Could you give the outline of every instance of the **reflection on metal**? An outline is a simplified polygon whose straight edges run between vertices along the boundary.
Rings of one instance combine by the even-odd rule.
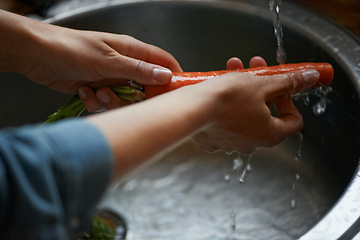
[[[313,105],[319,102],[319,97],[311,95],[306,106],[301,100],[295,102],[304,118],[303,143],[299,170],[293,161],[298,147],[297,142],[291,138],[275,148],[259,150],[251,159],[252,170],[247,176],[245,184],[224,180],[232,171],[233,157],[225,154],[205,154],[190,143],[186,143],[115,189],[111,190],[99,207],[106,207],[120,213],[127,221],[127,239],[260,239],[324,239],[331,240],[339,238],[348,239],[356,235],[360,227],[360,178],[359,174],[360,138],[359,114],[360,46],[359,40],[332,22],[294,4],[284,0],[281,13],[287,62],[324,61],[332,63],[335,69],[335,78],[331,87],[333,91],[326,96],[330,101],[326,106],[326,111],[317,116],[313,112]],[[102,1],[95,5],[87,6],[54,16],[46,22],[79,29],[96,30],[127,34],[165,49],[177,58],[185,71],[202,71],[223,69],[228,58],[239,55],[245,63],[254,55],[264,56],[270,66],[277,63],[274,52],[276,45],[273,33],[272,18],[267,1],[260,0],[164,1],[121,0],[117,1]],[[53,91],[30,84],[21,76],[7,73],[0,73],[0,96],[7,102],[12,99],[11,109],[18,109],[14,114],[6,105],[0,106],[1,126],[15,125],[42,120],[68,98],[61,95],[54,95]],[[292,190],[294,175],[298,170],[301,177],[296,183],[296,197]],[[16,101],[13,91],[25,97],[29,105],[24,107],[23,101]],[[296,209],[289,208],[291,199],[296,199]],[[27,84],[23,93],[18,87],[19,82]],[[35,110],[32,106],[42,106],[45,98],[48,105]],[[31,114],[26,113],[31,108]]]

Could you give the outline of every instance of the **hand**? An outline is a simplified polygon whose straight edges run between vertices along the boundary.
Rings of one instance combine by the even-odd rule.
[[[279,143],[286,138],[301,130],[303,126],[302,116],[293,104],[290,94],[302,91],[309,88],[316,83],[319,77],[319,73],[315,70],[303,72],[295,72],[287,74],[271,76],[255,76],[246,74],[236,73],[227,74],[210,81],[203,82],[205,84],[213,85],[219,88],[221,82],[224,89],[223,101],[219,101],[220,107],[220,112],[216,113],[217,117],[216,121],[210,127],[206,128],[193,137],[194,141],[205,151],[212,152],[220,150],[226,152],[239,151],[246,154],[250,154],[257,148],[261,146],[273,146]],[[267,103],[272,99],[278,112],[278,117],[272,116]],[[242,68],[238,61],[232,61],[230,65]],[[256,60],[257,63],[264,64],[264,62]],[[257,65],[253,62],[250,66]]]
[[[46,54],[52,53],[47,59],[46,64],[36,66],[26,75],[32,80],[43,84],[51,88],[65,92],[74,93],[78,91],[79,87],[89,85],[93,87],[97,87],[112,84],[119,84],[131,80],[146,84],[163,84],[171,79],[171,70],[176,71],[182,71],[176,60],[168,53],[152,45],[146,44],[126,35],[118,35],[106,33],[82,31],[63,29],[57,34],[56,39],[51,45],[50,50]]]
[[[118,84],[131,80],[146,84],[163,84],[171,79],[171,71],[181,71],[180,66],[173,56],[160,48],[144,43],[129,36],[99,32],[75,30],[43,23],[21,16],[0,10],[0,32],[7,32],[0,40],[0,71],[12,71],[24,74],[33,81],[44,85],[50,88],[67,93],[77,93],[81,86],[99,87],[114,84]]]

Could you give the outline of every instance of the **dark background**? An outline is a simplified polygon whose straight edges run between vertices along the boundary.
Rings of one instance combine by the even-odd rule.
[[[317,12],[330,18],[334,20],[340,24],[348,29],[359,37],[360,37],[360,0],[290,0],[294,2],[297,2],[310,8]],[[43,10],[45,12],[49,4],[62,0],[0,0],[0,8],[20,14],[24,15],[32,13],[37,13],[41,15]]]

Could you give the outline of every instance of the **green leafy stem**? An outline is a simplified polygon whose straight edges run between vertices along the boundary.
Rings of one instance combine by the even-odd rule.
[[[67,100],[65,104],[61,107],[54,113],[50,115],[44,123],[45,124],[51,123],[57,121],[68,118],[78,117],[82,114],[85,109],[85,107],[78,94],[75,94]],[[145,99],[145,94],[140,87],[133,85],[128,86],[111,86],[110,88],[120,99],[125,100],[131,102],[136,102],[141,101]]]

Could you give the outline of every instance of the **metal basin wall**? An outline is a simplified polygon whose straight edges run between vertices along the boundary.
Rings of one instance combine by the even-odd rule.
[[[295,102],[305,120],[300,160],[294,160],[300,145],[299,136],[294,136],[275,148],[258,150],[250,160],[251,170],[246,174],[245,183],[238,183],[247,160],[239,170],[233,170],[235,155],[229,156],[221,153],[207,154],[201,151],[189,141],[109,192],[100,207],[110,208],[122,215],[127,223],[128,230],[127,239],[334,239],[355,236],[360,226],[360,208],[355,196],[360,196],[359,177],[359,99],[360,59],[355,56],[360,53],[359,40],[346,31],[329,21],[294,4],[284,3],[282,14],[285,48],[288,62],[325,61],[333,64],[335,71],[333,90],[328,96],[327,108],[324,114],[314,115],[312,106],[320,100],[317,96],[310,96],[310,104],[305,104],[300,100]],[[255,55],[263,56],[270,65],[275,65],[275,39],[267,1],[249,1],[113,1],[51,18],[47,22],[73,28],[104,31],[131,35],[141,40],[158,46],[172,53],[178,60],[185,71],[203,71],[224,69],[228,58],[238,56],[246,63]],[[2,127],[41,121],[63,103],[67,97],[31,83],[21,76],[8,73],[0,73],[1,96],[8,104],[0,106],[0,123]]]

